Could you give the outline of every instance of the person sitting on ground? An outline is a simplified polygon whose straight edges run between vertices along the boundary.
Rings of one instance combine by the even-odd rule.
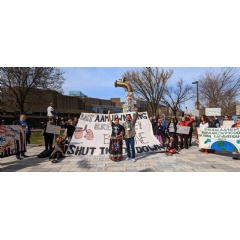
[[[172,135],[170,135],[170,137],[166,150],[166,155],[171,156],[171,155],[176,153],[177,152],[177,148],[178,148],[177,142],[174,136]]]
[[[53,163],[57,163],[60,159],[61,156],[64,156],[65,152],[65,146],[66,138],[63,139],[62,137],[57,137],[54,145],[54,150],[50,156],[49,159],[52,160]]]

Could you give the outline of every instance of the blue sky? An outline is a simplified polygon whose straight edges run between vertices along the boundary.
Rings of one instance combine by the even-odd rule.
[[[123,102],[125,98],[124,95],[125,91],[121,88],[115,88],[114,84],[115,80],[120,79],[124,72],[133,68],[129,67],[78,67],[70,68],[72,67],[62,68],[65,73],[66,80],[63,86],[64,94],[68,95],[70,90],[77,90],[81,91],[88,96],[97,98],[108,99],[115,97],[120,97]],[[210,69],[209,67],[204,68],[190,67],[164,68],[163,69],[173,69],[174,71],[169,83],[174,84],[179,78],[183,78],[184,82],[190,84],[197,79],[199,75],[203,74],[205,71]],[[189,110],[194,105],[195,99],[185,103]],[[213,69],[217,68],[212,68]]]

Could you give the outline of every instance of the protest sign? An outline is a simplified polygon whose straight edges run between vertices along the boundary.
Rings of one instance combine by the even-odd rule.
[[[195,109],[192,110],[192,115],[196,117],[199,117],[199,110]]]
[[[198,128],[198,132],[199,148],[210,149],[222,151],[233,152],[240,152],[240,129],[238,128],[203,128],[205,129]]]
[[[48,123],[46,129],[46,133],[50,133],[59,135],[60,133],[61,127],[59,126],[53,125]]]
[[[234,123],[234,121],[230,120],[226,120],[222,122],[222,128],[231,128]]]
[[[221,108],[205,108],[205,115],[208,116],[221,116]]]
[[[108,114],[82,113],[80,116],[76,129],[74,133],[71,141],[67,150],[66,155],[70,156],[85,155],[95,155],[108,154],[109,149],[110,137],[112,129],[108,120]],[[152,126],[148,118],[147,112],[140,112],[138,116],[135,127],[136,132],[135,141],[135,147],[136,153],[151,152],[156,151],[163,150],[159,142],[153,134]],[[120,124],[122,125],[126,118],[126,114],[130,114],[133,119],[135,112],[129,113],[111,114],[111,119],[115,119],[117,116],[120,120]],[[123,153],[127,153],[126,152],[125,140],[123,146]]]
[[[21,151],[25,151],[26,149],[26,136],[25,129],[18,125],[0,125],[0,158],[7,157],[18,153]]]
[[[189,134],[190,130],[190,127],[188,126],[181,126],[177,125],[177,133],[180,134]]]

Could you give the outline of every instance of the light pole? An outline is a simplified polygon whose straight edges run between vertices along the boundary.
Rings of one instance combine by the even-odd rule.
[[[198,81],[194,81],[196,82],[192,82],[192,84],[196,84],[197,86],[197,110],[199,110],[199,100],[198,87]]]

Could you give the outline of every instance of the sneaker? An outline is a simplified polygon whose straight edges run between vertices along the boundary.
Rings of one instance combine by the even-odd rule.
[[[132,158],[127,157],[126,160],[130,160]]]
[[[23,159],[20,155],[16,155],[16,160],[22,160]]]
[[[138,160],[136,158],[132,158],[132,159],[134,163]]]

